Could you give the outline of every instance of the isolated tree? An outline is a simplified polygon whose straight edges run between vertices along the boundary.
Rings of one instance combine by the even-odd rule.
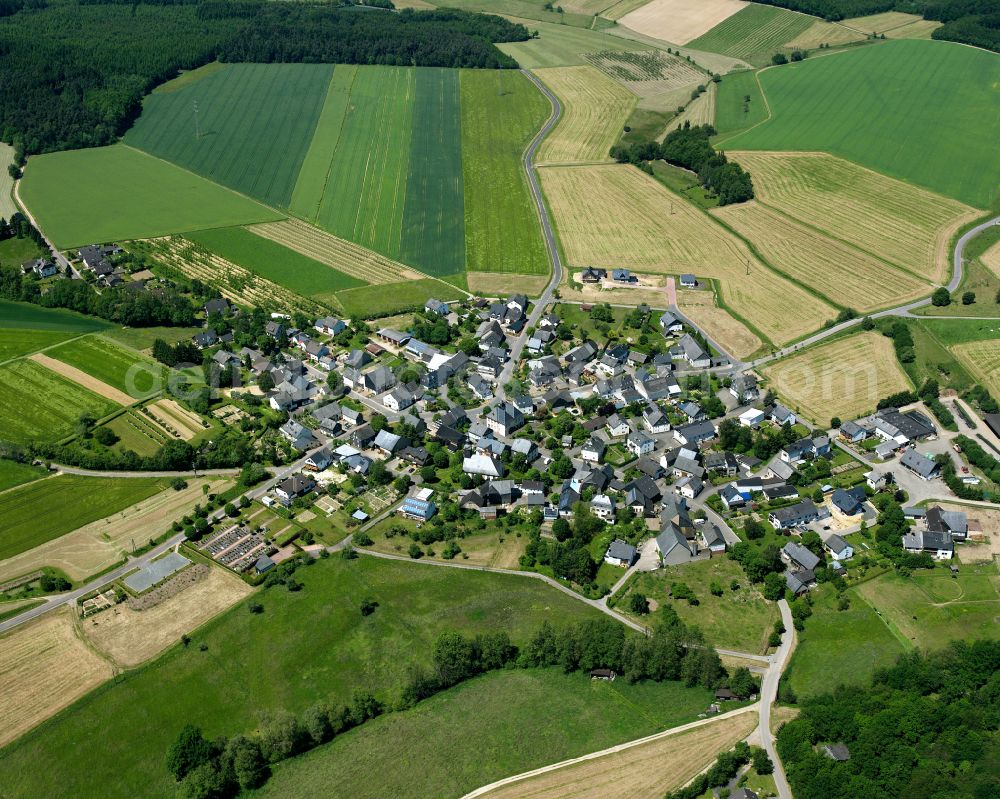
[[[744,698],[756,693],[758,690],[758,682],[749,670],[745,667],[738,667],[733,673],[730,679],[729,684],[730,690],[739,697]]]
[[[629,611],[638,615],[644,615],[650,613],[650,607],[648,599],[644,594],[638,593],[633,593],[629,599]]]
[[[943,307],[949,305],[951,302],[951,296],[949,291],[944,287],[939,287],[932,293],[932,305],[939,307]]]
[[[963,305],[969,305],[974,304],[976,300],[976,296],[975,292],[971,291],[965,291],[962,296],[961,301]]]

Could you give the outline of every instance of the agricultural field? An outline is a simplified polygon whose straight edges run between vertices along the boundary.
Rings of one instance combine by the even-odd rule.
[[[703,212],[634,167],[622,165],[542,168],[540,173],[567,261],[574,266],[626,267],[642,272],[676,274],[684,272],[719,279],[725,304],[776,343],[790,341],[818,327],[822,321],[834,315],[832,308],[761,264],[740,241]]]
[[[447,301],[465,299],[468,295],[463,291],[453,286],[434,279],[427,278],[403,282],[388,283],[347,290],[338,294],[338,299],[347,318],[371,319],[394,314],[421,309],[427,300],[431,298]]]
[[[931,281],[920,279],[911,273],[892,266],[873,256],[794,220],[782,213],[757,201],[712,209],[712,214],[753,244],[759,254],[774,268],[799,283],[817,292],[832,304],[865,312],[894,305],[929,294],[935,286]]]
[[[687,625],[697,625],[714,644],[719,647],[753,653],[764,653],[767,638],[780,614],[775,604],[764,599],[758,588],[750,584],[738,563],[727,558],[712,558],[708,560],[677,566],[668,566],[653,572],[642,572],[630,581],[626,592],[616,604],[620,610],[627,609],[629,595],[637,593],[646,596],[657,607],[669,604]],[[691,588],[699,603],[696,607],[685,601],[670,601],[671,583],[682,582]],[[711,595],[710,588],[715,582],[725,590],[721,596]],[[740,585],[735,591],[730,588],[734,580]]]
[[[23,359],[0,366],[0,438],[20,443],[36,440],[55,441],[70,434],[81,414],[89,414],[99,419],[116,408],[115,404],[31,360]]]
[[[47,471],[42,468],[6,459],[0,459],[0,491],[4,491],[38,479],[47,475]]]
[[[14,182],[9,173],[8,167],[14,163],[14,148],[8,144],[0,143],[0,218],[8,220],[19,210],[13,199],[13,188]]]
[[[898,638],[919,649],[934,649],[944,647],[951,640],[995,639],[1000,637],[1000,627],[997,623],[997,616],[1000,611],[1000,599],[996,564],[991,562],[981,565],[962,564],[957,579],[944,567],[917,571],[909,579],[890,573],[858,586],[857,590],[882,616]]]
[[[107,422],[104,426],[112,430],[120,438],[116,448],[122,450],[131,450],[142,456],[152,455],[159,451],[164,444],[171,439],[171,435],[156,422],[135,409],[131,408],[124,413]]]
[[[525,20],[515,20],[527,25],[530,30],[538,30],[539,37],[523,42],[501,43],[497,45],[498,49],[515,58],[523,68],[531,69],[588,64],[587,54],[612,51],[625,52],[653,52],[656,48],[649,44],[629,41],[610,34],[565,25]]]
[[[692,126],[705,125],[715,125],[716,109],[717,84],[709,82],[705,91],[695,99],[688,102],[683,112],[679,114],[667,124],[661,135],[657,137],[661,142],[666,134],[688,123]]]
[[[327,64],[228,64],[184,86],[174,85],[169,92],[155,92],[146,98],[141,116],[124,138],[125,143],[270,205],[287,208],[335,68]],[[257,166],[248,171],[248,163]]]
[[[564,675],[558,668],[495,672],[465,683],[406,712],[384,716],[300,758],[281,764],[261,793],[265,797],[310,796],[325,792],[362,799],[419,799],[442,796],[457,797],[495,780],[658,732],[692,719],[706,706],[708,691],[686,688],[677,683],[627,685],[623,679],[611,683],[593,682],[579,674]],[[531,727],[530,741],[524,738],[525,722]],[[419,762],[422,768],[414,770],[411,764]]]
[[[153,418],[169,432],[182,440],[189,441],[202,433],[208,426],[199,415],[184,408],[175,399],[160,399],[145,407]]]
[[[36,353],[30,356],[30,361],[43,367],[88,391],[118,405],[128,406],[137,400],[129,394],[96,378],[82,370],[42,353]]]
[[[817,153],[775,153],[729,152],[730,157],[742,164],[752,175],[758,201],[796,220],[936,284],[946,282],[951,257],[950,244],[952,237],[959,228],[979,215],[973,208],[903,182],[892,179],[839,158]]]
[[[714,762],[717,756],[748,736],[758,724],[757,712],[750,710],[727,718],[705,720],[700,726],[672,735],[668,735],[593,759],[574,764],[497,788],[481,795],[489,799],[659,799],[664,793],[679,788]]]
[[[46,356],[65,363],[125,393],[133,401],[161,392],[166,384],[168,369],[162,365],[116,345],[101,337],[90,336],[81,338],[46,351]]]
[[[1000,278],[1000,240],[988,248],[980,257],[983,264],[996,276]]]
[[[188,340],[201,331],[201,327],[172,327],[155,326],[142,328],[116,328],[107,330],[102,333],[104,337],[129,348],[149,354],[156,339],[162,339],[171,345]]]
[[[506,296],[510,294],[512,277],[503,273],[489,272],[468,272],[466,276],[467,287],[470,292],[479,292],[486,296]],[[530,297],[538,297],[549,282],[549,277],[544,275],[519,275],[516,279],[516,289]]]
[[[745,8],[747,3],[736,0],[653,0],[645,5],[621,17],[618,23],[637,32],[672,44],[683,45],[691,43]]]
[[[728,353],[740,359],[747,359],[765,344],[760,337],[725,309],[718,306],[714,291],[678,291],[677,295],[679,308],[683,314],[701,329],[716,343]]]
[[[72,531],[88,523],[120,511],[166,488],[169,481],[161,478],[129,478],[113,479],[67,475],[60,475],[53,478],[28,484],[0,495],[0,558],[5,560]]]
[[[67,331],[19,329],[11,329],[0,327],[0,363],[57,345],[76,335]]]
[[[235,227],[202,231],[186,234],[185,238],[228,261],[243,267],[258,276],[303,296],[320,300],[329,300],[334,292],[363,285],[362,281],[267,238],[255,234],[252,229]]]
[[[822,20],[816,20],[809,27],[792,39],[786,42],[783,49],[790,50],[806,50],[818,49],[822,45],[833,47],[866,40],[865,34],[847,27],[842,23],[833,23]]]
[[[884,35],[888,38],[929,38],[930,34],[935,28],[940,27],[941,23],[930,20],[925,20],[918,14],[912,14],[891,11],[860,17],[856,17],[842,20],[839,24],[844,27],[867,35],[871,34]]]
[[[514,71],[465,70],[461,77],[461,97],[463,169],[467,267],[469,271],[501,272],[534,275],[548,275],[550,268],[537,213],[520,163],[523,152],[551,114],[550,102],[525,77]]]
[[[989,390],[994,397],[1000,397],[1000,337],[996,338],[953,345],[950,350],[966,367],[979,383]]]
[[[814,17],[770,5],[749,4],[705,34],[689,42],[689,46],[696,49],[718,52],[758,65],[769,63],[772,55],[782,49],[782,45],[805,32],[818,20]]]
[[[0,765],[9,791],[17,795],[60,797],[174,797],[177,788],[164,766],[164,753],[186,723],[200,725],[209,737],[247,732],[259,725],[261,714],[285,710],[299,715],[314,702],[346,703],[361,687],[392,703],[412,664],[428,662],[436,636],[446,630],[472,633],[504,629],[520,645],[546,619],[557,625],[597,616],[595,610],[535,580],[387,561],[365,556],[355,560],[323,559],[295,573],[304,588],[294,593],[278,587],[255,594],[265,612],[252,615],[242,603],[199,628],[190,647],[175,646],[151,663],[128,674],[123,681],[91,695],[32,734],[0,752]],[[526,718],[537,720],[537,702],[552,686],[576,684],[573,708],[551,728],[555,735],[571,718],[577,721],[558,735],[564,746],[580,752],[654,731],[661,720],[624,702],[617,692],[595,709],[591,684],[584,676],[556,674],[533,692],[530,704],[514,703],[503,725],[490,713],[461,713],[492,729],[523,760],[522,738],[507,733],[523,727]],[[687,720],[707,704],[708,692],[671,683],[662,689],[621,685],[626,697],[657,708],[663,721]],[[112,723],[116,731],[97,747],[78,747],[73,744]],[[382,753],[404,771],[400,748],[383,745],[369,748],[369,757]],[[364,618],[357,607],[370,596],[380,604],[375,613]],[[456,772],[447,748],[435,748],[443,769]],[[519,680],[516,689],[532,682],[529,672],[502,672]],[[354,778],[373,784],[373,771],[354,769]],[[437,706],[454,706],[455,692],[436,697]],[[527,696],[514,690],[500,696],[502,709],[512,697]],[[41,758],[54,766],[48,769],[27,767]],[[470,767],[482,769],[483,758],[469,758]],[[424,719],[428,713],[423,705],[410,715]],[[454,725],[435,726],[442,733],[456,733]],[[406,716],[383,718],[390,726]],[[528,757],[539,758],[537,747],[531,746]],[[481,740],[466,739],[481,752]],[[407,779],[415,777],[412,767],[406,767]],[[498,768],[509,764],[497,756]]]
[[[105,241],[153,237],[199,229],[220,227],[281,219],[280,214],[232,191],[174,165],[122,144],[106,147],[44,154],[31,157],[21,185],[21,196],[45,233],[61,249]],[[87,192],[67,191],[67,186],[87,186]]]
[[[135,610],[126,602],[82,620],[81,625],[84,633],[91,643],[118,665],[126,668],[136,666],[154,657],[176,643],[183,634],[189,633],[247,596],[253,590],[242,579],[220,567],[201,567],[209,570],[208,575],[148,609]]]
[[[723,76],[717,88],[715,119],[714,125],[721,135],[747,129],[766,120],[770,114],[758,80],[757,73],[750,71],[743,71]]]
[[[726,150],[824,151],[981,209],[990,207],[1000,181],[1000,150],[994,145],[1000,136],[1000,117],[990,112],[995,106],[995,86],[1000,80],[1000,58],[988,52],[943,41],[899,40],[762,71],[760,77],[772,117],[750,130],[722,140]]]
[[[204,502],[203,486],[207,485],[210,493],[218,493],[231,486],[232,482],[223,478],[208,478],[200,481],[190,480],[188,488],[178,491],[166,487],[167,480],[156,481],[145,478],[114,480],[103,478],[71,477],[75,480],[88,481],[84,486],[69,489],[68,501],[83,495],[84,515],[57,520],[56,537],[11,557],[0,560],[0,579],[7,580],[47,567],[58,568],[73,580],[83,580],[106,569],[122,559],[128,551],[164,534],[174,520],[191,511],[195,504]],[[30,496],[41,502],[43,484],[57,487],[56,498],[65,490],[59,487],[72,476],[61,476],[16,490],[36,489]],[[112,504],[95,508],[87,493],[102,494],[104,482],[112,487]],[[25,530],[31,523],[15,512],[11,520]],[[130,490],[135,493],[131,496],[125,494]],[[130,483],[140,484],[130,489]]]
[[[676,96],[679,90],[690,92],[692,87],[707,82],[708,75],[695,65],[678,56],[657,50],[641,52],[604,51],[585,55],[590,64],[622,84],[641,99],[641,105],[647,105],[656,97],[665,95]],[[665,110],[672,110],[679,104],[675,102],[672,108]]]
[[[893,393],[912,389],[896,358],[891,339],[876,332],[865,332],[848,336],[804,350],[763,368],[762,373],[770,382],[770,387],[783,398],[790,408],[816,423],[826,424],[831,417],[851,419],[874,410],[878,400]]]
[[[839,685],[867,685],[876,669],[890,666],[905,649],[872,607],[860,596],[857,588],[846,591],[851,606],[846,610],[838,610],[836,597],[833,591],[822,589],[814,593],[813,615],[806,623],[806,629],[798,635],[798,643],[785,677],[797,696],[801,698],[827,692]]]
[[[0,703],[4,708],[4,723],[0,729],[0,745],[7,744],[48,718],[112,676],[111,664],[91,650],[80,638],[75,629],[72,609],[67,607],[14,630],[0,638]]]
[[[0,300],[0,327],[6,330],[23,329],[34,331],[56,331],[77,334],[106,330],[112,326],[103,320],[62,309],[41,307],[33,304]]]
[[[551,164],[610,160],[609,151],[621,134],[623,126],[636,102],[636,97],[619,83],[593,67],[581,66],[535,70],[537,74],[563,103],[563,114],[555,128],[547,137],[540,148],[536,160],[537,164]]]

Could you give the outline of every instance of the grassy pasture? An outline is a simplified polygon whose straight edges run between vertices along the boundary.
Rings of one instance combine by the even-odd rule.
[[[715,122],[716,129],[721,135],[747,129],[768,119],[768,108],[758,82],[757,73],[750,71],[744,71],[723,76],[717,87]]]
[[[777,343],[789,341],[809,332],[835,313],[828,305],[761,264],[743,243],[699,209],[634,167],[619,164],[578,167],[554,167],[540,169],[543,186],[550,204],[567,261],[574,266],[628,267],[640,272],[675,274],[686,272],[719,279],[725,304]]]
[[[261,277],[306,297],[319,297],[344,289],[363,285],[364,281],[360,280],[271,240],[241,227],[233,227],[193,232],[185,235],[187,239],[224,259],[239,265]]]
[[[978,215],[974,209],[955,201],[863,168],[842,159],[819,153],[774,153],[730,152],[730,156],[745,166],[753,176],[757,199],[806,225],[817,229],[901,268],[924,276],[933,283],[945,282],[950,265],[950,241],[957,229]]]
[[[825,151],[982,209],[991,206],[1000,183],[1000,118],[995,114],[996,86],[1000,80],[1000,59],[996,54],[947,42],[906,40],[889,42],[763,71],[760,76],[773,115],[767,122],[724,141],[726,149]]]
[[[537,215],[520,160],[528,144],[550,115],[550,104],[528,79],[514,71],[462,70],[460,77],[466,260],[468,271],[505,272],[534,275],[549,273],[549,264]]]
[[[87,336],[48,350],[47,355],[81,370],[103,382],[129,394],[137,399],[159,392],[165,387],[168,371],[163,365],[124,349],[101,337]]]
[[[444,301],[463,299],[468,295],[459,289],[435,279],[426,278],[402,282],[381,284],[346,290],[337,294],[337,298],[344,310],[345,315],[351,318],[370,319],[422,308],[427,299],[434,298]]]
[[[957,356],[979,383],[989,390],[994,397],[1000,397],[1000,338],[976,341],[953,345],[950,349]]]
[[[780,50],[785,43],[804,33],[818,20],[814,17],[769,5],[748,4],[705,34],[689,42],[691,48],[717,52],[760,65],[770,62],[771,55]]]
[[[211,736],[249,731],[258,725],[261,713],[283,709],[299,714],[316,701],[347,702],[357,688],[366,688],[391,701],[406,678],[409,664],[428,662],[434,640],[443,631],[506,630],[519,645],[546,619],[557,625],[596,615],[594,610],[536,581],[512,576],[467,572],[363,557],[354,561],[322,560],[295,575],[305,585],[301,591],[267,590],[253,597],[264,605],[263,614],[251,614],[240,604],[194,633],[194,646],[175,646],[160,658],[96,692],[0,754],[0,767],[10,778],[7,787],[17,795],[60,797],[166,797],[175,795],[176,787],[163,765],[164,752],[185,723],[199,724]],[[614,695],[604,716],[614,721],[596,741],[628,739],[638,726],[645,730],[656,724]],[[691,714],[707,702],[707,692],[674,686],[673,702],[658,703],[666,720]],[[84,745],[92,731],[113,723],[117,733],[97,747]],[[380,603],[376,613],[363,618],[357,607],[368,596]],[[380,751],[403,767],[393,747],[376,746],[370,752]],[[657,694],[638,685],[631,699],[655,698]],[[520,712],[510,724],[538,718],[536,705],[529,717]],[[489,713],[466,713],[462,712],[492,727]],[[590,695],[590,680],[559,675],[559,680],[582,679],[584,693]],[[435,749],[450,770],[454,766],[445,749]],[[48,769],[28,768],[40,758],[54,765]],[[517,736],[502,735],[522,752]],[[589,728],[590,714],[584,714],[580,730]],[[436,700],[450,705],[449,693]],[[494,758],[473,758],[482,764]],[[373,771],[364,778],[373,783]]]
[[[168,433],[142,414],[130,408],[126,413],[121,414],[104,425],[113,431],[120,438],[116,448],[123,450],[131,450],[142,456],[154,455],[171,437]]]
[[[168,480],[161,478],[125,478],[117,479],[88,477],[73,475],[60,475],[49,479],[27,484],[0,496],[0,559],[6,559],[60,536],[97,519],[113,514],[168,487]]]
[[[77,384],[30,360],[19,360],[0,366],[0,437],[15,442],[22,443],[32,440],[57,440],[71,433],[80,414],[87,413],[99,418],[111,412],[117,405],[83,388]]]
[[[145,101],[142,114],[126,136],[124,142],[273,206],[287,207],[325,98],[333,67],[320,64],[231,64],[174,91],[151,94]],[[192,107],[195,102],[198,108],[197,124]]]
[[[693,718],[704,706],[706,692],[673,684],[594,683],[582,676],[546,669],[495,673],[470,681],[405,713],[390,715],[356,730],[315,751],[279,767],[261,794],[267,797],[308,796],[328,791],[335,795],[371,799],[388,796],[405,799],[446,796],[455,798],[492,781],[657,732]],[[626,796],[662,796],[662,788],[654,794],[627,791],[627,776],[617,771],[609,774],[607,758],[593,762],[607,783],[596,778],[595,793],[579,793],[579,784],[569,783],[569,792],[553,794],[537,790],[537,783],[516,783],[488,797],[594,797],[617,799]],[[707,759],[727,736],[712,724],[713,736],[697,735],[701,750],[692,760]],[[663,768],[674,761],[664,759],[654,768],[638,768],[638,778],[666,784]],[[613,775],[619,777],[621,793],[607,787]],[[530,718],[530,740],[525,740],[525,718]],[[748,731],[756,717],[750,713],[745,727]],[[560,780],[562,770],[549,779]],[[730,736],[738,732],[726,725]]]
[[[580,66],[535,70],[537,74],[563,103],[563,114],[555,128],[547,137],[540,148],[537,157],[538,164],[547,164],[610,160],[609,149],[617,141],[636,101],[636,96],[604,73],[590,66]]]
[[[4,491],[40,478],[46,475],[47,471],[41,468],[5,459],[0,459],[0,491]]]
[[[46,234],[61,248],[86,245],[93,242],[144,238],[192,230],[267,221],[282,218],[280,214],[206,179],[133,148],[120,144],[107,147],[51,153],[32,157],[21,185],[21,196]]]
[[[100,319],[83,315],[75,312],[56,308],[46,308],[32,304],[0,300],[0,329],[26,329],[32,331],[56,331],[77,334],[110,329],[110,324]]]
[[[142,351],[149,350],[157,338],[161,338],[171,345],[190,339],[200,331],[200,327],[171,327],[156,326],[145,328],[117,328],[104,331],[101,335],[129,348]]]
[[[0,327],[0,362],[31,353],[60,343],[73,336],[73,333],[53,330],[11,329]]]
[[[929,280],[921,280],[912,274],[891,266],[875,257],[803,224],[757,201],[713,209],[711,213],[751,242],[770,265],[799,282],[815,290],[833,304],[864,312],[894,305],[929,294],[934,286]]]
[[[11,238],[0,242],[0,266],[18,267],[25,262],[46,254],[35,242],[27,238]]]
[[[890,339],[876,332],[864,332],[812,347],[763,368],[761,373],[771,381],[771,386],[791,408],[816,423],[825,424],[835,415],[848,420],[874,410],[879,399],[899,391],[911,389],[910,383],[899,365]]]

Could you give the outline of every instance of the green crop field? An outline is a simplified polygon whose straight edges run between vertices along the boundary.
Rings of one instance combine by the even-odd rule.
[[[206,230],[185,234],[186,238],[227,260],[242,266],[260,276],[306,297],[316,297],[340,290],[366,285],[362,282],[315,260],[240,227],[227,228]]]
[[[415,72],[415,91],[409,161],[399,259],[435,276],[455,275],[464,272],[466,259],[463,190],[463,154],[460,148],[461,138],[459,107],[459,71],[444,69],[420,69]]]
[[[597,615],[591,608],[537,581],[514,576],[463,571],[364,557],[348,562],[338,558],[320,561],[295,573],[304,588],[294,594],[279,586],[251,596],[263,605],[264,613],[250,614],[243,602],[194,633],[190,647],[175,646],[160,658],[100,688],[0,752],[0,768],[7,792],[15,796],[60,797],[174,797],[177,788],[164,766],[165,752],[185,723],[199,724],[211,737],[252,731],[266,712],[285,710],[298,714],[315,702],[347,703],[356,689],[365,688],[387,701],[394,701],[412,663],[427,663],[436,637],[446,629],[471,633],[505,629],[519,645],[546,619],[557,625]],[[379,603],[376,612],[366,617],[357,611],[362,600],[371,597]],[[103,737],[99,747],[88,744],[95,730],[113,729],[116,734]],[[537,720],[537,705],[531,705],[524,726]],[[583,679],[583,692],[590,692],[590,680]],[[51,765],[45,769],[34,767],[40,761]]]
[[[69,435],[81,414],[87,413],[98,419],[119,407],[31,360],[17,360],[0,367],[0,439],[23,443],[33,440],[53,441]]]
[[[45,469],[5,459],[0,459],[0,491],[5,491],[9,489],[35,480],[47,474]]]
[[[48,351],[46,355],[68,364],[138,399],[163,391],[166,385],[168,369],[162,365],[144,357],[135,352],[124,349],[101,337],[89,336],[56,347]]]
[[[942,41],[898,40],[761,71],[760,77],[773,118],[721,143],[727,149],[826,151],[981,208],[990,207],[1000,184],[1000,115],[996,114],[997,88],[1000,83],[1000,55]]]
[[[8,558],[63,535],[91,522],[114,514],[168,487],[169,481],[164,478],[103,478],[72,475],[60,475],[50,479],[31,483],[0,495],[0,559]]]
[[[0,327],[0,362],[37,351],[55,345],[72,337],[74,333],[51,330],[10,329]]]
[[[418,310],[422,308],[427,299],[434,298],[444,301],[463,299],[467,296],[465,292],[438,280],[428,278],[419,280],[375,285],[346,290],[337,294],[337,298],[343,307],[345,315],[350,318],[373,318],[395,314],[410,310]]]
[[[141,117],[125,137],[126,143],[271,205],[287,208],[327,92],[334,67],[320,64],[232,64],[175,91],[154,93],[146,99]]]
[[[32,304],[0,300],[0,327],[7,329],[19,328],[35,331],[55,331],[71,333],[83,333],[110,329],[109,323],[97,318],[58,308],[46,308]]]
[[[720,53],[754,63],[769,63],[771,55],[780,50],[782,45],[792,40],[815,23],[818,18],[772,6],[752,4],[745,7],[713,28],[707,33],[689,42],[687,46],[694,49]]]
[[[62,249],[98,242],[151,237],[199,229],[278,220],[281,215],[241,195],[185,170],[133,148],[121,144],[108,147],[50,153],[31,157],[21,187],[21,196],[46,234]]]
[[[547,274],[549,266],[536,213],[520,161],[524,149],[549,116],[551,110],[548,101],[524,76],[512,71],[466,71],[461,76],[462,110],[462,147],[464,168],[467,268],[471,271],[484,271]]]
[[[430,797],[457,797],[492,781],[650,734],[694,719],[710,702],[708,691],[675,683],[628,685],[622,678],[613,683],[591,682],[585,675],[561,673],[559,669],[502,671],[478,678],[432,698],[414,710],[381,717],[304,756],[278,766],[260,794],[266,797],[348,796],[354,799],[426,799]]]
[[[744,71],[723,76],[717,87],[715,113],[715,128],[721,134],[736,132],[765,121],[768,115],[767,108],[757,80],[756,73],[752,71]]]

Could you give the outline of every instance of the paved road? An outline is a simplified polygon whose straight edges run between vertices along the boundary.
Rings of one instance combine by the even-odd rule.
[[[774,765],[774,776],[779,799],[792,799],[792,793],[781,762],[775,747],[775,742],[770,727],[770,720],[771,707],[776,700],[779,681],[796,643],[796,636],[789,604],[782,598],[778,603],[785,632],[782,636],[782,642],[777,651],[770,656],[770,665],[762,680],[760,700],[760,724],[758,732],[763,745]]]
[[[45,233],[39,225],[24,202],[21,200],[19,192],[21,179],[19,179],[15,182],[13,195],[16,203],[32,225],[41,233],[47,244],[52,255],[53,259],[62,273],[68,267],[73,275],[77,278],[81,277],[80,273],[75,269],[69,261],[54,245],[45,235]],[[24,169],[28,169],[26,164]]]
[[[123,565],[92,580],[76,590],[48,597],[45,603],[0,623],[0,633],[52,611],[67,604],[75,604],[80,597],[93,591],[107,586],[133,570],[143,567],[158,556],[181,543],[186,537],[181,533],[174,536],[138,557],[131,558]],[[243,495],[252,500],[262,496],[276,484],[295,472],[299,471],[308,457],[320,447],[306,453],[299,459],[275,472],[273,477],[248,491]],[[223,518],[224,510],[219,508],[209,516],[210,521]],[[145,477],[151,473],[140,473]]]
[[[562,113],[562,106],[557,97],[532,73],[522,69],[522,74],[536,85],[552,104],[552,114],[546,123],[536,135],[524,152],[522,162],[540,221],[552,270],[552,277],[533,307],[523,331],[512,344],[510,358],[499,376],[495,396],[498,401],[505,400],[505,386],[511,379],[527,340],[529,330],[537,325],[546,308],[551,302],[562,277],[562,263],[548,211],[543,198],[534,162],[535,155],[542,141],[558,122]]]

